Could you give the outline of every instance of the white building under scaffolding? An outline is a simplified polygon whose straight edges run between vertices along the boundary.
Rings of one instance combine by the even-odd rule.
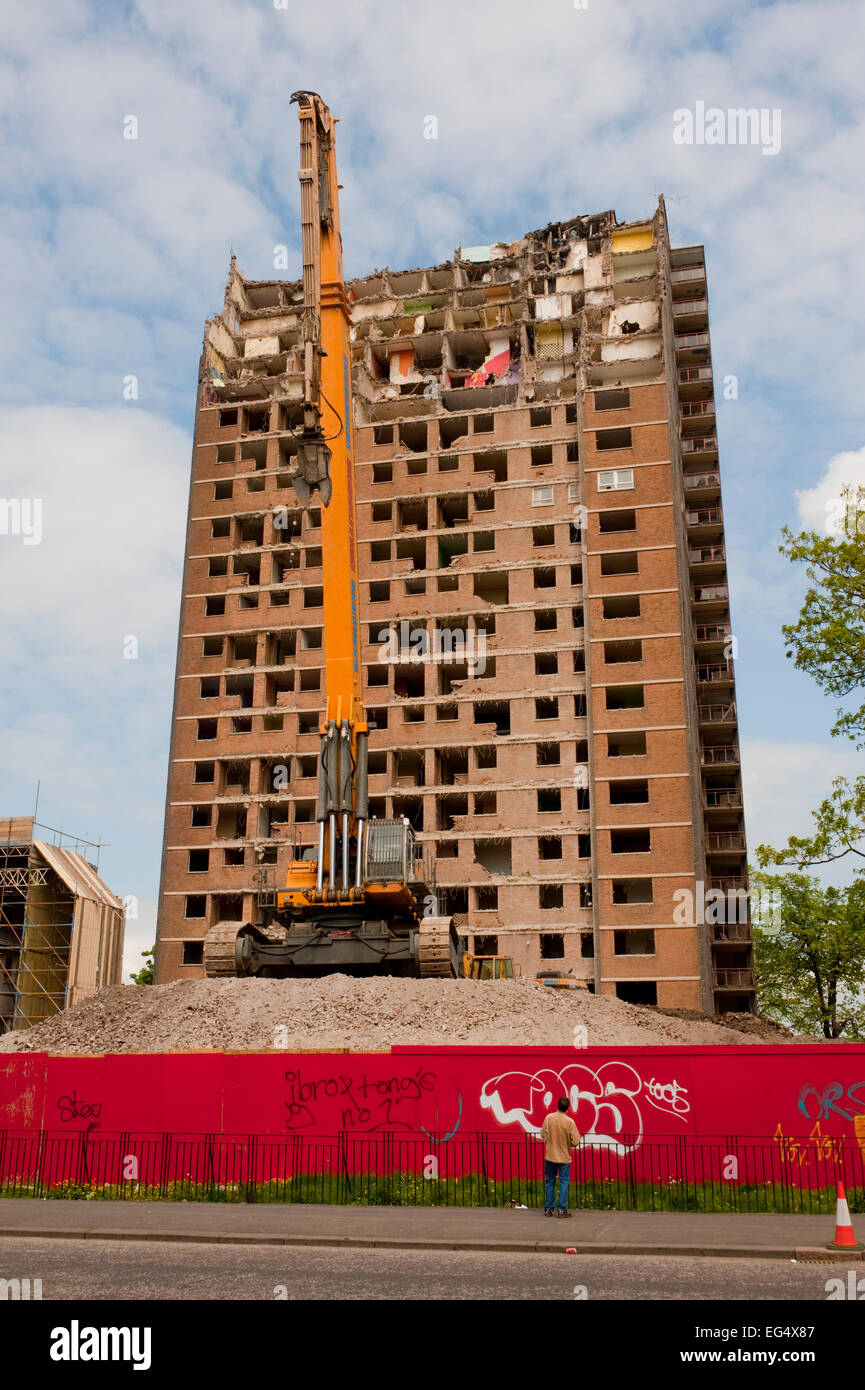
[[[91,863],[76,850],[34,838],[40,827],[32,818],[0,818],[0,1033],[29,1026],[64,1009],[100,989],[121,982],[124,929],[123,902],[108,889]]]

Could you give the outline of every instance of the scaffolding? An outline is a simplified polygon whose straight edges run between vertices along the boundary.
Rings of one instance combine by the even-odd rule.
[[[122,904],[103,884],[93,867],[78,853],[56,845],[50,846],[33,838],[34,819],[19,818],[0,821],[0,1033],[28,1027],[64,1009],[70,1003],[104,985],[120,982],[123,930]]]

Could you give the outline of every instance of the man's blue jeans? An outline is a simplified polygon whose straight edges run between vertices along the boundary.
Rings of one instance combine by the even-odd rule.
[[[553,1210],[555,1206],[555,1188],[556,1178],[558,1178],[558,1190],[559,1210],[567,1210],[570,1164],[566,1163],[559,1164],[545,1159],[544,1164],[545,1192],[545,1210]]]

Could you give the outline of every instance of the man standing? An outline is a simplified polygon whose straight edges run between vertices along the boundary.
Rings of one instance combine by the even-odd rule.
[[[568,1098],[563,1097],[558,1100],[557,1111],[551,1112],[545,1117],[540,1134],[545,1144],[544,1176],[545,1180],[545,1216],[551,1217],[554,1211],[556,1192],[556,1179],[558,1179],[558,1208],[555,1214],[561,1218],[571,1217],[571,1212],[567,1208],[571,1151],[577,1147],[581,1137],[574,1122],[567,1113],[569,1106]]]

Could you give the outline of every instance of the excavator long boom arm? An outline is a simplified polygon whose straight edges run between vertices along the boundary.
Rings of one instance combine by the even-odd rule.
[[[294,487],[305,506],[317,492],[321,503],[326,708],[323,716],[317,811],[319,847],[317,892],[330,894],[349,892],[349,843],[355,836],[355,888],[360,889],[363,825],[367,818],[367,725],[364,718],[360,651],[358,554],[356,520],[349,305],[344,287],[333,116],[318,94],[300,90],[290,98],[299,106],[303,290],[302,339],[304,354],[304,429],[297,448]],[[337,831],[341,847],[342,870],[338,873]],[[324,885],[324,865],[328,864],[328,885]]]

